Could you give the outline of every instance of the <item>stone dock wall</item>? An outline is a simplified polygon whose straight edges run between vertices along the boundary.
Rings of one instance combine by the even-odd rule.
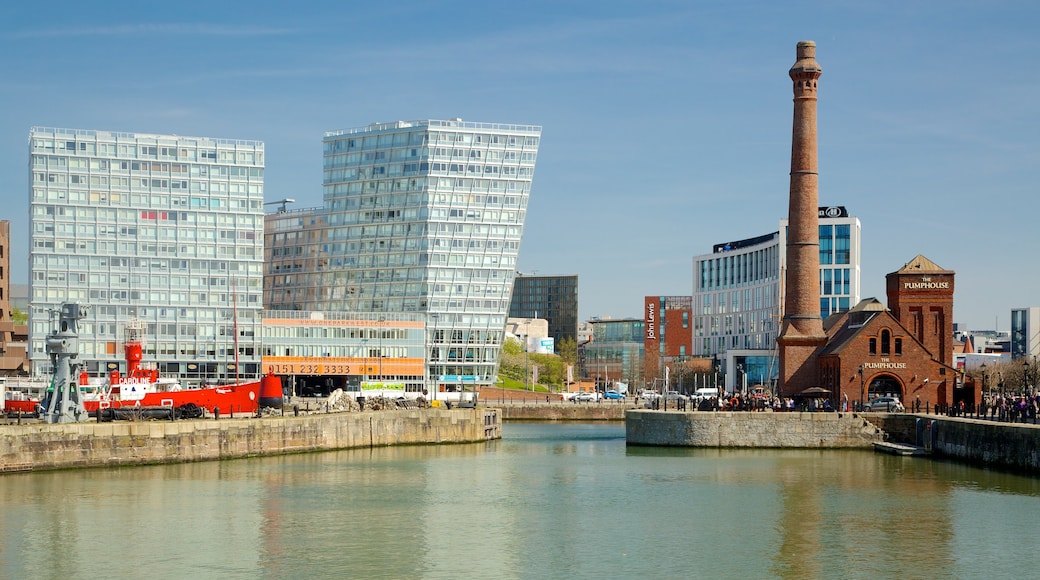
[[[549,404],[542,403],[520,404],[508,404],[501,406],[502,415],[505,420],[516,421],[528,420],[533,421],[625,421],[625,412],[634,409],[631,405],[608,403],[561,403],[556,402]]]
[[[4,472],[203,461],[340,449],[420,444],[469,443],[501,438],[502,414],[495,408],[471,409],[415,409],[239,419],[19,425],[0,426],[0,473]]]
[[[1040,425],[1016,423],[1007,423],[968,418],[913,414],[880,415],[872,420],[888,434],[889,440],[925,447],[931,451],[932,455],[978,465],[1034,474],[1040,474]]]
[[[629,410],[625,416],[627,445],[735,448],[872,448],[874,441],[884,441],[883,431],[857,413],[833,413],[667,412],[648,410]]]

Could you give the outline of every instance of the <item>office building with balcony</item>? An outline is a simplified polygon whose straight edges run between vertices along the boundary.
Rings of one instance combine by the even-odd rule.
[[[268,309],[348,313],[375,322],[398,313],[419,315],[425,324],[425,376],[397,376],[411,389],[431,389],[434,394],[457,388],[494,384],[541,133],[539,126],[467,122],[457,119],[381,123],[324,134],[323,207],[298,211],[282,211],[265,216],[264,302]]]
[[[223,380],[259,375],[263,250],[264,145],[261,141],[38,127],[32,127],[29,138],[30,252],[29,343],[34,375],[51,372],[45,339],[54,322],[53,315],[64,301],[89,305],[89,315],[80,325],[80,356],[91,376],[126,370],[122,348],[124,327],[133,318],[145,325],[145,362],[186,381]]]

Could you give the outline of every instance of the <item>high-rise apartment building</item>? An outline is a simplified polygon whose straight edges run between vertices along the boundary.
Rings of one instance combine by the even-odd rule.
[[[713,253],[694,257],[693,329],[692,355],[719,360],[728,390],[747,384],[771,384],[778,371],[776,344],[784,301],[783,273],[786,269],[786,245],[787,219],[781,220],[779,231],[752,238],[713,245]],[[860,301],[860,252],[861,226],[858,218],[849,215],[845,207],[818,207],[820,244],[819,249],[820,314],[823,319],[832,314],[848,310]]]
[[[35,373],[51,372],[44,338],[52,328],[52,315],[66,300],[91,305],[90,314],[80,325],[80,356],[91,375],[124,370],[123,329],[131,318],[145,323],[145,362],[154,361],[160,371],[199,381],[258,375],[262,278],[264,144],[258,141],[35,127],[30,132],[30,349]]]
[[[1010,348],[1012,357],[1016,359],[1023,357],[1040,357],[1040,307],[1027,307],[1025,308],[1015,308],[1011,310]]]
[[[324,134],[323,208],[270,214],[266,219],[265,304],[271,309],[350,312],[360,314],[420,313],[426,318],[426,387],[442,389],[449,384],[491,384],[495,377],[541,133],[539,126],[467,122],[457,119],[381,123]]]
[[[542,318],[548,322],[548,336],[553,338],[557,344],[564,339],[577,340],[578,315],[578,279],[577,275],[565,276],[532,276],[520,274],[514,279],[509,309],[509,317],[519,319]]]

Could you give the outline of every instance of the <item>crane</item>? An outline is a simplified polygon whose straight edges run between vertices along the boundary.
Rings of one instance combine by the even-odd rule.
[[[276,201],[266,202],[262,205],[273,205],[280,204],[280,208],[278,209],[278,213],[284,213],[287,211],[286,206],[290,203],[295,203],[296,200],[291,198],[286,198]]]

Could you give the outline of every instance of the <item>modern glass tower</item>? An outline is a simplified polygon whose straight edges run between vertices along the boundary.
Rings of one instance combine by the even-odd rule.
[[[125,324],[133,318],[145,324],[145,363],[155,362],[160,371],[182,377],[188,383],[258,375],[262,278],[264,143],[255,141],[36,127],[30,133],[30,343],[34,374],[51,372],[44,340],[52,328],[52,314],[66,300],[91,305],[90,316],[80,326],[81,357],[92,376],[125,369],[122,341]]]
[[[321,209],[283,212],[267,215],[266,236],[265,302],[270,309],[353,312],[359,314],[420,312],[426,319],[427,388],[443,390],[446,385],[486,385],[494,382],[541,133],[539,126],[467,122],[457,119],[381,123],[324,134],[324,203]]]
[[[548,335],[554,339],[557,344],[564,339],[577,340],[578,314],[578,276],[530,276],[520,273],[514,281],[509,310],[509,318],[542,318],[548,321]]]

